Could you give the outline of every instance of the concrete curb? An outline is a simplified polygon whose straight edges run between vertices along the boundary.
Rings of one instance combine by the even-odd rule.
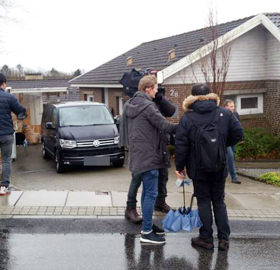
[[[0,207],[0,219],[11,218],[88,218],[101,219],[124,218],[125,207],[17,207],[13,207],[10,206],[6,207]],[[280,210],[270,209],[228,209],[228,215],[230,219],[250,219],[267,220],[269,219],[276,220],[280,219]],[[165,215],[164,213],[155,211],[154,214],[154,218],[159,219],[163,219]],[[137,209],[140,215],[141,213],[141,208]]]

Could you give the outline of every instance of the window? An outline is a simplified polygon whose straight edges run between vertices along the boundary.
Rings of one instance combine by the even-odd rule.
[[[90,94],[85,94],[85,99],[86,101],[90,101],[93,102],[94,100],[94,96]]]
[[[240,95],[236,96],[236,108],[237,112],[241,115],[252,114],[256,114],[263,113],[263,94],[257,94],[253,95]]]
[[[59,119],[60,127],[67,126],[87,126],[100,125],[104,125],[108,124],[109,125],[114,123],[114,121],[109,111],[106,106],[84,105],[86,106],[75,106],[60,108],[59,112]]]
[[[53,127],[56,127],[57,125],[58,116],[57,118],[58,115],[58,110],[55,108],[54,107],[52,114],[52,123]]]

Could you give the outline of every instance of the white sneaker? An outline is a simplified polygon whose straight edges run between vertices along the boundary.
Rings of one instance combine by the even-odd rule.
[[[0,195],[5,195],[9,193],[10,193],[10,192],[9,188],[5,187],[6,186],[1,186],[0,191]]]

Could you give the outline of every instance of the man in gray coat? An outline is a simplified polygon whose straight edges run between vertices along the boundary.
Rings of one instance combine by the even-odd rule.
[[[125,134],[121,134],[125,141],[128,147],[130,156],[129,161],[129,169],[134,174],[140,174],[143,182],[143,188],[141,201],[143,221],[140,241],[145,242],[159,244],[165,243],[165,239],[159,234],[163,235],[164,231],[158,227],[152,224],[153,211],[156,198],[158,194],[158,181],[159,169],[166,167],[167,153],[165,149],[165,141],[161,141],[160,132],[172,133],[176,133],[176,125],[168,122],[162,115],[153,101],[158,90],[157,77],[149,75],[142,78],[139,83],[138,90],[133,97],[126,104],[124,108],[123,117],[124,125],[127,127],[123,130]]]

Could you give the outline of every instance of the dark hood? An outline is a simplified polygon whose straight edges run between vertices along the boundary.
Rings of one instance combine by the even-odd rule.
[[[152,101],[152,100],[149,96],[142,92],[137,91],[135,94],[127,103],[125,111],[126,115],[130,118],[134,118],[138,116],[141,112],[149,106],[153,104]]]
[[[197,101],[189,107],[193,110],[193,111],[197,113],[202,114],[208,113],[214,110],[217,106],[215,101],[213,100],[207,100],[203,101]]]
[[[80,141],[100,139],[114,138],[114,137],[118,136],[118,132],[117,128],[115,124],[111,124],[107,125],[86,126],[82,127],[60,127],[59,130],[60,137],[61,139],[70,140]]]

